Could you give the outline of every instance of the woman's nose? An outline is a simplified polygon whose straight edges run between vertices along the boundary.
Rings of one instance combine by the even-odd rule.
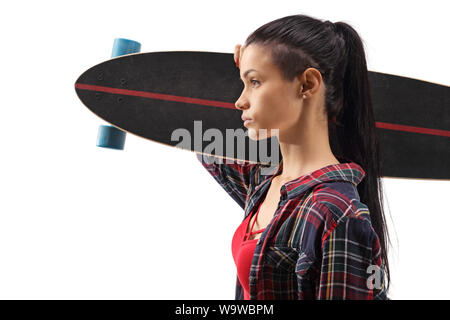
[[[238,110],[247,109],[248,107],[247,103],[245,103],[245,104],[241,102],[241,99],[239,99],[235,102],[235,106]]]

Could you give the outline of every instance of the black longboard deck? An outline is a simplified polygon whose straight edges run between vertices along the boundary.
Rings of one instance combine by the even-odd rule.
[[[237,143],[233,151],[226,148],[224,138],[221,148],[207,151],[211,142],[203,134],[219,132],[226,138],[226,129],[247,131],[241,119],[242,112],[236,109],[234,104],[244,88],[232,54],[210,52],[173,51],[130,54],[111,59],[90,68],[76,80],[75,89],[83,104],[105,121],[125,131],[154,141],[192,151],[254,162],[266,163],[267,158],[258,155],[271,155],[273,144],[278,145],[275,137],[256,142],[257,153],[250,153],[256,143],[245,136],[245,151],[238,154]],[[383,176],[388,177],[430,179],[450,179],[450,91],[448,86],[399,76],[369,71],[369,77],[378,137],[380,141],[383,171]],[[180,138],[174,138],[173,133],[180,128],[187,130],[193,140],[180,146]],[[330,131],[332,151],[336,152],[334,133]],[[194,121],[198,121],[196,132],[194,132]],[[213,128],[220,131],[206,131]]]

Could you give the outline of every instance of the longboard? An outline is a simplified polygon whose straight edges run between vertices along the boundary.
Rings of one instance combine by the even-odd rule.
[[[122,130],[153,141],[186,150],[239,160],[264,163],[277,152],[281,161],[281,154],[275,137],[254,142],[246,134],[243,138],[241,133],[247,131],[241,119],[242,112],[235,108],[235,103],[243,89],[238,70],[234,63],[233,54],[213,52],[170,51],[127,54],[100,63],[88,69],[76,80],[75,89],[78,96],[86,107],[105,121]],[[383,177],[430,179],[450,179],[450,91],[448,86],[390,74],[369,71],[369,80],[382,160]],[[330,144],[335,155],[340,156],[335,141],[335,133],[330,131]],[[225,139],[231,132],[236,135],[234,146],[230,146],[230,139]]]

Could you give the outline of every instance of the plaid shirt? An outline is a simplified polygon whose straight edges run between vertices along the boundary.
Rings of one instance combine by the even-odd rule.
[[[327,166],[288,182],[280,188],[280,201],[272,219],[257,242],[250,270],[249,281],[250,300],[280,299],[284,300],[323,299],[387,299],[379,239],[371,224],[368,207],[361,202],[356,187],[365,176],[364,170],[354,162]],[[282,159],[278,167],[271,170],[269,166],[237,160],[233,161],[197,153],[197,158],[212,176],[245,211],[243,220],[260,204],[268,190],[272,177],[280,173],[282,169]],[[235,300],[243,300],[243,289],[236,275]],[[264,167],[264,175],[260,170]]]

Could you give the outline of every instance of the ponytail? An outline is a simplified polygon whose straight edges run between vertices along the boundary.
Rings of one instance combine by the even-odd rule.
[[[369,209],[372,225],[380,240],[381,250],[381,256],[387,275],[387,284],[389,289],[390,277],[388,258],[388,245],[389,237],[383,210],[382,187],[381,179],[382,175],[381,160],[381,154],[379,148],[379,141],[377,137],[375,120],[373,112],[365,53],[362,41],[355,30],[349,25],[343,22],[336,22],[335,27],[336,33],[342,37],[345,43],[342,66],[344,70],[343,82],[342,108],[336,119],[336,134],[341,151],[344,157],[360,165],[366,171],[366,176],[357,187],[361,202],[367,205]]]

